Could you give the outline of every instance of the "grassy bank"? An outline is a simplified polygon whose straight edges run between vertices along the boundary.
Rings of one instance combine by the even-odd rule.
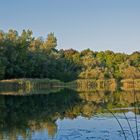
[[[117,83],[115,79],[106,79],[108,80],[102,79],[104,80],[100,79],[97,80],[93,79],[79,79],[72,82],[70,82],[66,85],[68,85],[74,89],[74,88],[78,90],[79,91],[85,91],[89,90],[87,91],[103,90],[109,90],[114,91],[117,87]]]
[[[22,93],[20,94],[27,93],[31,93],[35,91],[37,92],[38,90],[40,93],[41,89],[47,89],[48,92],[50,92],[49,89],[55,89],[63,87],[67,86],[66,85],[66,84],[58,80],[42,79],[11,79],[9,80],[1,80],[0,83],[0,92],[4,92],[3,91],[8,94],[16,93],[18,92],[19,94]],[[42,92],[44,92],[43,90]],[[12,90],[12,93],[11,92]]]
[[[34,93],[34,92],[38,93],[42,92],[43,93],[47,88],[48,93],[51,92],[52,88],[55,92],[56,89],[67,88],[73,89],[77,91],[97,91],[95,90],[102,91],[115,91],[121,84],[121,89],[126,91],[133,90],[140,90],[140,79],[124,79],[122,80],[118,83],[116,79],[97,79],[99,80],[91,79],[78,79],[74,81],[66,83],[62,82],[58,80],[52,79],[54,80],[46,79],[12,79],[10,80],[1,80],[0,83],[0,93],[2,93],[4,92],[8,94],[14,93],[22,94],[25,93]]]
[[[139,92],[140,88],[140,79],[123,79],[122,81],[121,79],[122,86],[122,90],[138,90]]]

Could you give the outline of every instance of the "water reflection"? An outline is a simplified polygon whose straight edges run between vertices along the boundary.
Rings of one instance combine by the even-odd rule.
[[[49,93],[47,89],[42,90],[38,90],[33,92],[27,96],[24,94],[19,94],[24,96],[14,96],[18,94],[4,95],[0,95],[0,140],[31,139],[35,140],[38,139],[44,140],[45,139],[57,139],[61,140],[72,139],[76,140],[93,139],[129,139],[133,139],[137,140],[139,136],[138,132],[140,129],[140,96],[139,92],[130,91],[126,92],[122,91],[103,91],[77,92],[73,90],[65,89],[56,89]]]

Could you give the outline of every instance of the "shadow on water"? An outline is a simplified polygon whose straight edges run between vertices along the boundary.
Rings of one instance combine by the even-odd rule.
[[[127,129],[131,134],[131,137],[134,140],[139,140],[139,130],[138,125],[139,121],[137,116],[140,114],[139,106],[140,104],[140,96],[139,92],[130,91],[126,92],[122,91],[94,91],[90,92],[86,91],[78,92],[68,89],[59,89],[48,89],[33,91],[32,94],[27,94],[27,95],[23,93],[24,96],[14,96],[18,94],[10,95],[0,95],[0,140],[4,140],[26,139],[32,139],[32,136],[36,134],[36,132],[42,132],[47,130],[47,138],[57,139],[59,136],[61,130],[57,122],[59,120],[63,120],[68,119],[73,120],[79,116],[90,119],[94,119],[93,116],[100,115],[97,117],[101,117],[105,114],[112,116],[117,122],[121,132],[123,135],[125,140],[130,139],[127,135],[126,129],[126,125],[123,124],[120,117],[118,117],[118,114],[121,113],[126,121],[129,129]],[[135,131],[131,124],[129,117],[125,114],[131,111],[135,114],[134,120],[135,122]]]
[[[61,90],[61,92],[48,94],[46,96],[45,94],[26,96],[1,95],[0,98],[0,129],[1,133],[3,130],[4,134],[0,133],[0,139],[4,139],[5,134],[8,136],[5,136],[11,140],[15,140],[16,139],[18,135],[21,135],[25,138],[30,136],[33,131],[37,130],[39,131],[45,129],[46,127],[48,131],[48,135],[53,136],[57,131],[57,126],[55,122],[59,118],[63,119],[65,111],[75,106],[80,100],[77,93],[76,95],[75,92],[69,92],[69,90]]]

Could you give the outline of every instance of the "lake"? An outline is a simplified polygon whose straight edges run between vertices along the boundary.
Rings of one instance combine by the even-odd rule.
[[[79,91],[68,89],[59,88],[49,89],[35,89],[31,92],[24,91],[8,90],[7,89],[1,90],[0,95],[0,140],[54,140],[118,140],[136,140],[140,139],[140,92],[132,90],[133,91],[123,91],[119,90],[115,91],[108,91],[104,90],[96,91]]]

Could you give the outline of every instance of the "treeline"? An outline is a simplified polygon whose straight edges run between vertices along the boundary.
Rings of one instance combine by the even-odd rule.
[[[140,52],[135,52],[129,55],[122,53],[115,53],[109,50],[105,51],[98,52],[87,49],[80,52],[76,50],[72,49],[64,50],[59,50],[56,48],[57,44],[57,39],[53,33],[49,33],[46,39],[41,38],[43,37],[36,38],[32,36],[32,31],[28,30],[23,30],[21,34],[14,30],[10,30],[7,32],[0,31],[0,79],[24,78],[43,78],[58,79],[62,81],[70,81],[74,80],[78,78],[85,79],[105,79],[114,78],[118,79],[129,78],[136,78],[134,79],[140,78]]]

